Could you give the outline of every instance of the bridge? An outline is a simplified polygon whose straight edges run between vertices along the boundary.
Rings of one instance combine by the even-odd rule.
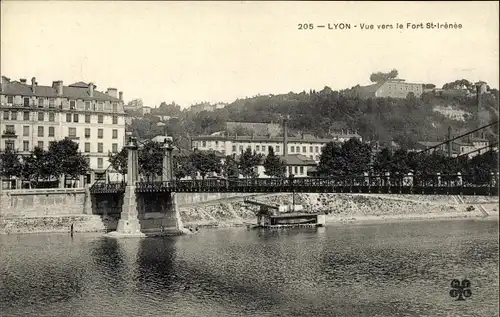
[[[176,193],[222,192],[229,193],[273,193],[277,192],[300,193],[343,193],[388,194],[443,195],[477,195],[498,196],[498,173],[491,173],[478,178],[473,175],[451,174],[442,174],[438,173],[430,175],[420,173],[394,174],[373,175],[366,172],[362,175],[349,175],[329,177],[282,178],[212,179],[175,180],[173,176],[173,149],[171,141],[164,143],[163,167],[160,181],[138,182],[138,148],[137,140],[131,137],[126,147],[128,155],[126,181],[113,183],[95,182],[90,189],[91,205],[93,209],[100,203],[120,210],[120,219],[117,226],[116,234],[138,236],[143,235],[141,228],[148,221],[165,231],[183,232],[182,225],[177,207]],[[456,137],[420,152],[428,151],[457,139]],[[146,209],[148,214],[156,214],[156,219],[145,219]],[[459,160],[460,158],[449,155],[449,160]]]

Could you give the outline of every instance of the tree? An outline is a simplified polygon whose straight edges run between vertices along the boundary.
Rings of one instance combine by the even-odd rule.
[[[368,168],[369,164],[371,160],[371,149],[370,145],[360,142],[357,138],[352,138],[342,144],[342,150],[341,152],[344,157],[344,174],[348,175],[351,174],[363,174]]]
[[[391,164],[393,160],[391,151],[387,148],[383,148],[381,151],[376,154],[373,165],[373,169],[376,174],[385,174],[385,173],[390,171],[391,169]]]
[[[50,156],[48,152],[38,147],[35,147],[28,156],[24,157],[21,170],[22,178],[29,181],[30,188],[32,187],[32,183],[35,183],[35,188],[37,183],[41,180],[45,180],[58,177],[58,173],[55,169],[57,165],[52,161],[54,156]]]
[[[181,179],[188,176],[192,178],[194,180],[197,174],[197,170],[192,161],[191,156],[187,156],[175,155],[173,157],[173,173],[175,178],[177,179]]]
[[[229,178],[238,178],[240,173],[238,165],[238,163],[235,158],[235,154],[226,156],[225,162],[223,166],[223,173],[224,177]]]
[[[70,178],[75,179],[81,175],[85,175],[89,170],[89,160],[78,150],[79,144],[66,137],[65,139],[51,143],[45,156],[47,160],[46,161],[51,172],[51,176],[58,177],[62,175],[68,176]]]
[[[333,142],[328,142],[322,150],[320,157],[320,161],[318,166],[318,170],[320,174],[328,176],[343,175],[345,170],[346,163],[342,148],[337,144]]]
[[[263,164],[263,165],[265,169],[265,174],[272,177],[285,177],[286,173],[286,164],[279,157],[275,155],[273,147],[269,147],[269,152]]]
[[[249,177],[253,178],[257,177],[257,173],[255,171],[255,167],[259,165],[261,163],[263,155],[261,154],[257,154],[256,152],[252,152],[251,148],[248,147],[245,151],[241,156],[239,162],[239,168],[242,175],[247,178]]]
[[[199,151],[194,151],[191,155],[190,159],[194,167],[199,173],[203,180],[204,180],[207,174],[211,172],[219,173],[221,169],[221,165],[220,161],[214,153],[210,153]]]
[[[21,169],[22,165],[18,153],[14,150],[9,147],[7,147],[4,152],[0,154],[0,176],[10,179],[12,176],[19,177],[21,174]]]
[[[138,155],[139,173],[145,175],[148,180],[152,180],[155,176],[162,175],[163,165],[163,159],[164,151],[160,143],[151,141],[147,141],[140,150]]]
[[[370,77],[370,81],[373,82],[378,83],[387,81],[388,79],[392,79],[397,78],[398,74],[398,70],[394,69],[387,73],[380,72],[374,73],[372,73]]]
[[[111,153],[108,154],[108,160],[113,168],[114,170],[123,175],[127,174],[128,157],[128,153],[127,148],[123,147],[121,151],[115,154]]]

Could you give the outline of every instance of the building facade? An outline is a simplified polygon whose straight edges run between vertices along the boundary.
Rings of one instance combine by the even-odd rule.
[[[125,114],[123,106],[123,92],[118,93],[117,88],[108,88],[105,93],[96,90],[96,86],[92,83],[78,82],[65,87],[62,81],[54,81],[51,87],[38,85],[34,77],[29,85],[24,79],[17,81],[2,76],[2,81],[0,95],[0,151],[8,147],[18,150],[22,154],[27,154],[37,146],[46,150],[51,142],[61,140],[67,137],[79,144],[79,150],[89,158],[93,176],[102,177],[104,172],[109,167],[108,152],[118,153],[124,145],[125,137]]]
[[[402,79],[392,79],[384,82],[373,84],[373,85],[358,87],[357,91],[360,97],[367,98],[384,98],[382,97],[401,98],[399,99],[406,98],[411,93],[413,93],[415,97],[419,98],[423,92],[423,85],[415,83],[409,83]]]
[[[206,135],[208,136],[199,136],[191,138],[191,149],[208,150],[213,150],[218,151],[226,155],[239,155],[248,148],[257,153],[265,155],[269,154],[269,148],[272,147],[276,155],[284,155],[284,142],[283,137],[242,136]],[[299,154],[313,160],[318,161],[323,147],[330,142],[344,142],[352,138],[356,138],[362,141],[362,137],[357,134],[338,134],[329,139],[316,138],[310,135],[306,135],[299,137],[287,137],[287,154],[294,155]]]

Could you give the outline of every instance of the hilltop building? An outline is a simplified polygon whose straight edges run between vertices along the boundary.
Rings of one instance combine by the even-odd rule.
[[[27,154],[37,146],[46,150],[51,142],[69,138],[79,144],[79,150],[90,158],[90,166],[92,173],[86,177],[90,183],[94,177],[98,178],[105,177],[104,172],[109,167],[108,152],[118,153],[125,143],[125,114],[123,106],[123,93],[114,88],[108,88],[105,93],[96,90],[96,86],[92,83],[78,82],[65,87],[62,81],[54,81],[51,86],[38,85],[36,78],[32,78],[31,83],[27,83],[25,79],[15,80],[2,76],[0,96],[0,127],[1,135],[0,150],[7,148],[17,149],[22,154]]]
[[[355,88],[355,92],[357,93],[360,98],[369,98],[384,97],[399,98],[403,99],[407,97],[409,93],[413,93],[418,99],[422,95],[423,91],[423,85],[415,83],[409,83],[402,79],[391,79],[386,81],[374,84],[367,86],[360,86]]]

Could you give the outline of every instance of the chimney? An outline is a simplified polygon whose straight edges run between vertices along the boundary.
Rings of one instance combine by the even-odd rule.
[[[37,83],[36,82],[36,78],[34,77],[32,77],[31,81],[31,85],[33,94],[37,93],[36,92],[36,87]]]
[[[287,157],[288,151],[287,152],[288,142],[288,128],[287,124],[288,118],[284,118],[283,123],[283,156]]]
[[[60,81],[53,81],[52,87],[57,90],[56,91],[58,96],[62,96],[63,94],[63,81],[58,80]]]
[[[26,84],[27,80],[23,78],[21,78],[20,81],[22,84]]]
[[[123,93],[121,90],[119,93],[119,100],[123,102]]]
[[[114,98],[118,98],[117,93],[117,89],[115,88],[108,88],[106,93],[110,96]]]
[[[91,82],[89,82],[88,87],[88,92],[90,97],[93,97],[94,95],[94,84]]]

